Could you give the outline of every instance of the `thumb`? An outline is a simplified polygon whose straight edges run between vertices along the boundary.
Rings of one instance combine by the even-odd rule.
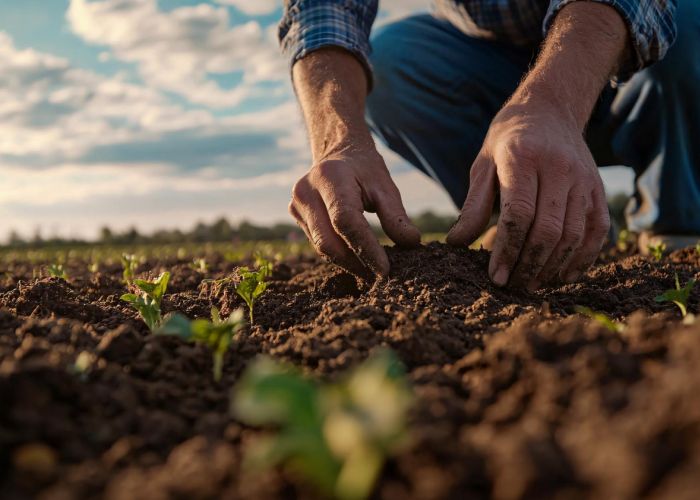
[[[456,246],[467,246],[474,242],[484,231],[490,219],[495,198],[496,188],[496,167],[490,160],[485,159],[480,156],[475,161],[470,172],[470,183],[469,190],[458,219],[447,235],[446,240],[448,244]]]
[[[396,245],[406,247],[414,247],[420,245],[421,235],[417,227],[413,224],[407,214],[402,202],[400,194],[397,187],[390,180],[390,186],[386,186],[382,191],[375,191],[372,202],[383,229],[386,234]]]

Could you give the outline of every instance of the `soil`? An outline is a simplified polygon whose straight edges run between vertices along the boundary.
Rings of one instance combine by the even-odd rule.
[[[67,264],[68,280],[32,277],[32,264],[18,262],[0,278],[0,499],[90,499],[314,498],[316,493],[282,470],[254,474],[241,468],[242,456],[261,431],[241,425],[228,415],[230,389],[250,361],[263,352],[329,379],[356,365],[381,346],[391,347],[404,363],[417,397],[410,418],[413,439],[387,463],[373,495],[381,499],[484,498],[696,498],[700,485],[700,322],[685,326],[675,305],[655,303],[654,297],[673,286],[675,272],[683,283],[700,277],[700,255],[691,249],[674,252],[659,263],[640,256],[601,260],[580,282],[529,293],[493,287],[486,274],[489,253],[432,244],[413,250],[388,249],[392,270],[388,280],[366,284],[326,263],[297,259],[278,264],[256,309],[256,325],[245,330],[226,356],[222,381],[211,380],[211,352],[173,337],[154,336],[119,297],[125,291],[118,263],[89,273],[85,261]],[[243,305],[231,282],[206,281],[235,275],[236,266],[219,257],[209,259],[210,270],[202,275],[183,261],[148,261],[137,270],[145,278],[169,269],[173,275],[163,310],[180,311],[191,317],[207,317],[213,304],[225,315]],[[591,307],[627,324],[621,333],[574,313],[575,305]],[[700,290],[692,291],[689,310],[698,312]],[[79,355],[93,362],[89,370],[79,370]]]

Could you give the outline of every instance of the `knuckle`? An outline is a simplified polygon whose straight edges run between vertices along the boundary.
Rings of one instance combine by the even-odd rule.
[[[504,203],[502,211],[505,219],[517,222],[529,222],[531,219],[535,211],[535,205],[532,200],[522,197],[514,197],[514,198]]]
[[[334,176],[337,170],[337,166],[332,164],[333,163],[325,161],[317,164],[312,169],[315,177],[322,179],[329,179]]]
[[[344,210],[335,209],[330,211],[330,216],[331,222],[334,228],[339,232],[345,234],[351,232],[353,229],[353,219],[350,213]]]
[[[309,189],[308,182],[306,176],[304,176],[293,185],[292,190],[292,204],[296,200],[302,201],[307,195]]]
[[[554,219],[550,219],[542,222],[536,230],[536,236],[537,240],[549,246],[553,246],[555,244],[561,239],[562,231],[562,225],[560,221]]]

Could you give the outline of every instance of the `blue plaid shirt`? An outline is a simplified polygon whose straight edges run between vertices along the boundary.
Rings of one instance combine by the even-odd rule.
[[[363,64],[371,78],[371,69],[368,58],[370,52],[369,33],[378,11],[378,0],[285,0],[285,14],[279,26],[279,39],[284,52],[289,56],[293,63],[307,54],[321,47],[334,46],[342,47],[356,55]],[[464,32],[472,36],[497,39],[523,46],[535,46],[542,41],[556,14],[566,5],[578,0],[434,0],[436,16],[447,19]],[[633,57],[623,65],[618,76],[624,78],[662,58],[676,38],[675,15],[677,0],[586,0],[610,5],[619,12],[627,24],[634,49]]]

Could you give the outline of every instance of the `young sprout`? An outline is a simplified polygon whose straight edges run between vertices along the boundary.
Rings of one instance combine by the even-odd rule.
[[[167,289],[168,282],[170,278],[170,272],[163,272],[156,280],[152,281],[137,279],[133,281],[134,285],[140,290],[141,294],[128,293],[121,296],[121,300],[130,303],[137,310],[149,329],[153,332],[161,325],[163,320],[161,312],[161,301]]]
[[[257,271],[251,271],[246,267],[240,267],[239,272],[241,280],[236,287],[236,292],[241,296],[248,306],[249,310],[250,323],[253,324],[254,320],[253,312],[255,300],[266,290],[267,286],[265,279],[272,273],[272,264],[268,261],[261,257],[257,257],[256,262],[258,267]]]
[[[136,256],[132,254],[121,254],[121,261],[123,269],[123,279],[124,283],[129,284],[133,281],[136,273],[136,269],[138,265],[138,260]]]
[[[268,426],[277,430],[269,437],[259,440],[246,458],[246,464],[261,467],[270,467],[281,464],[310,482],[328,496],[343,499],[361,499],[369,497],[387,456],[392,455],[407,440],[406,415],[412,403],[412,395],[400,364],[392,353],[385,351],[372,357],[353,371],[350,375],[336,384],[320,383],[304,376],[292,367],[278,364],[268,358],[260,358],[247,369],[234,391],[231,409],[233,414],[244,423],[256,426]]]
[[[648,244],[647,248],[650,254],[657,262],[661,260],[666,250],[666,244],[663,242],[659,242],[655,244]]]
[[[191,264],[190,265],[191,268],[198,272],[202,274],[204,274],[208,271],[209,267],[207,262],[205,258],[195,258]]]
[[[695,284],[695,279],[690,279],[685,286],[681,288],[678,275],[679,274],[675,273],[675,289],[671,289],[667,290],[662,294],[656,297],[655,296],[655,301],[660,303],[667,302],[673,302],[680,309],[683,319],[687,316],[688,312],[687,309],[689,296]]]
[[[224,356],[231,344],[234,337],[245,324],[243,309],[239,308],[232,313],[226,320],[220,318],[219,310],[215,307],[211,308],[211,321],[204,319],[199,319],[191,321],[179,314],[171,314],[167,315],[157,334],[174,335],[187,341],[205,344],[213,353],[213,376],[215,381],[220,381],[222,377]]]
[[[600,324],[612,332],[620,332],[624,330],[624,324],[619,322],[615,321],[607,315],[601,312],[597,312],[587,307],[581,306],[575,306],[575,311],[580,314],[582,314],[592,319]]]
[[[619,251],[624,252],[628,250],[630,245],[633,241],[633,237],[630,231],[626,229],[622,229],[619,233],[617,239],[616,246]]]
[[[696,253],[700,254],[700,240],[697,244],[696,242],[695,249]]]
[[[51,264],[47,267],[47,271],[50,277],[60,278],[67,281],[68,280],[68,276],[62,264]]]

